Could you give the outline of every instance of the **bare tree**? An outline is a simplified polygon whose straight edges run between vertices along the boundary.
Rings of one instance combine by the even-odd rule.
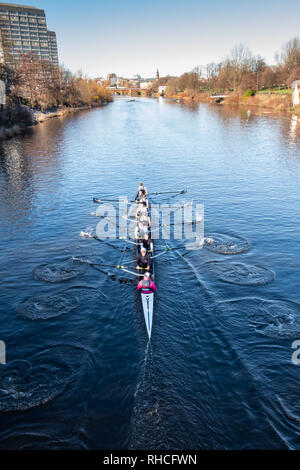
[[[216,82],[219,74],[220,65],[212,62],[212,63],[207,64],[206,69],[206,75],[208,90],[210,90],[216,86]]]
[[[295,37],[290,40],[284,45],[282,49],[281,54],[277,54],[276,57],[278,64],[278,69],[281,73],[282,79],[286,84],[290,83],[294,75],[296,70],[300,67],[300,41],[299,37]]]
[[[227,60],[228,62],[228,69],[231,69],[232,79],[231,77],[232,84],[233,91],[237,91],[242,81],[243,75],[250,69],[251,65],[251,60],[252,56],[250,51],[247,47],[242,44],[238,44],[232,49],[230,54]]]
[[[261,76],[266,67],[266,63],[264,59],[259,55],[252,58],[250,64],[251,62],[251,71],[255,74],[256,78],[256,89],[257,91],[260,87],[260,84]]]

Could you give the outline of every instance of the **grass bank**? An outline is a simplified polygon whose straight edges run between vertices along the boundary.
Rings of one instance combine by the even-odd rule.
[[[300,106],[292,107],[292,99],[290,90],[284,90],[277,93],[273,93],[265,91],[260,93],[257,93],[253,96],[243,97],[237,94],[232,93],[220,103],[216,103],[216,99],[212,97],[209,92],[194,92],[190,90],[173,94],[166,93],[164,97],[183,102],[201,103],[201,102],[221,105],[242,106],[246,106],[252,108],[265,109],[269,109],[275,112],[283,112],[300,116]]]

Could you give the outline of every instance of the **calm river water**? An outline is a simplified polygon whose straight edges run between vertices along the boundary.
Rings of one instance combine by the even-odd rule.
[[[63,119],[54,119],[35,127],[30,135],[11,139],[0,144],[0,208],[1,226],[0,339],[6,343],[6,365],[0,364],[0,449],[271,449],[300,448],[299,366],[292,362],[293,340],[300,340],[300,236],[300,125],[283,116],[256,115],[223,107],[189,107],[165,100],[137,99],[133,103],[122,97],[110,105]],[[188,189],[185,199],[204,204],[206,245],[201,250],[187,252],[178,249],[156,259],[157,292],[151,346],[147,346],[147,336],[139,298],[128,273],[71,261],[73,257],[83,256],[96,263],[116,264],[133,261],[133,251],[124,241],[112,240],[110,245],[79,237],[81,230],[95,229],[98,220],[90,214],[97,209],[91,197],[124,195],[132,198],[141,179],[153,191]]]

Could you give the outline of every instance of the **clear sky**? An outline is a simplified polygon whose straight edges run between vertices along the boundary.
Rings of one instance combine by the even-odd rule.
[[[29,0],[28,4],[46,10],[48,28],[57,32],[59,58],[62,63],[73,71],[81,70],[89,76],[105,76],[112,71],[121,76],[132,76],[136,74],[146,77],[154,76],[157,66],[161,76],[168,74],[177,75],[190,70],[197,65],[222,60],[234,45],[241,43],[246,44],[253,54],[260,54],[270,63],[274,63],[274,55],[286,41],[300,34],[300,0],[253,0],[247,3],[240,0],[121,0]],[[27,4],[27,2],[12,2],[8,3]]]

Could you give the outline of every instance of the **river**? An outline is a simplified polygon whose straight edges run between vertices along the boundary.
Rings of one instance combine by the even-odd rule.
[[[108,106],[48,121],[37,126],[26,136],[13,138],[0,143],[0,206],[1,312],[0,339],[6,344],[6,364],[0,364],[0,449],[299,449],[300,402],[299,397],[299,367],[292,359],[292,342],[300,339],[300,264],[299,260],[300,182],[300,125],[285,116],[260,115],[226,107],[202,104],[193,107],[165,100],[120,98]],[[113,240],[108,244],[80,237],[80,231],[94,229],[98,221],[91,213],[97,209],[91,197],[133,197],[140,179],[153,191],[188,189],[188,194],[178,197],[204,204],[206,243],[202,249],[190,251],[176,250],[158,258],[155,264],[158,292],[156,297],[151,345],[147,345],[147,336],[139,298],[127,272],[72,262],[72,257],[83,256],[95,263],[117,264],[132,261],[133,252],[124,241]]]

